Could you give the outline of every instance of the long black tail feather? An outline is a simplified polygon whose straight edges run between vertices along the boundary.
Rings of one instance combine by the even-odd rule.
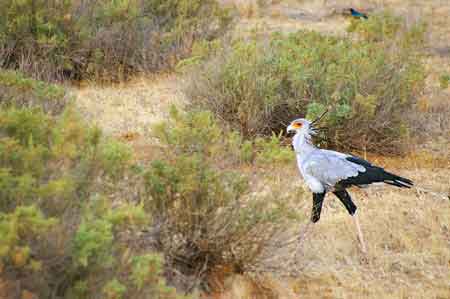
[[[414,183],[410,180],[394,174],[384,171],[385,173],[386,178],[383,182],[390,185],[396,186],[402,188],[409,188],[413,187]]]
[[[358,164],[364,167],[366,171],[364,172],[360,172],[357,176],[348,178],[339,182],[342,187],[357,186],[362,186],[374,183],[384,183],[395,186],[401,188],[410,188],[414,185],[413,181],[403,177],[387,172],[383,168],[373,165],[369,162],[363,159],[353,156],[346,159],[353,163]]]

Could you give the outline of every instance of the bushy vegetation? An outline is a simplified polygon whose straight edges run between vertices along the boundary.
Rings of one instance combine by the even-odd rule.
[[[151,247],[139,246],[138,232],[151,223],[151,218],[142,205],[131,202],[129,198],[120,198],[120,202],[114,201],[115,181],[123,178],[130,170],[132,155],[128,147],[103,137],[98,128],[86,126],[69,107],[53,110],[54,114],[46,113],[42,107],[46,107],[45,100],[58,101],[58,96],[65,94],[54,87],[21,77],[14,78],[12,72],[1,76],[0,88],[9,92],[1,99],[10,105],[0,105],[0,277],[3,294],[9,298],[21,297],[25,295],[47,298],[179,298],[174,289],[167,286],[163,277],[164,257]],[[27,99],[26,103],[34,103],[29,107],[16,99]],[[45,102],[39,108],[42,98]]]
[[[44,112],[52,114],[60,114],[68,103],[68,99],[63,88],[57,85],[51,84],[47,84],[44,82],[31,79],[16,71],[0,70],[0,104],[3,108],[10,107],[42,108]]]
[[[118,80],[139,72],[156,71],[172,67],[179,59],[187,56],[194,41],[204,39],[210,40],[222,34],[231,21],[230,13],[219,6],[216,0],[172,0],[168,1],[154,0],[145,1],[135,0],[105,1],[72,1],[15,0],[0,2],[0,67],[20,70],[36,78],[48,80],[75,79],[107,79]]]
[[[205,112],[183,114],[173,109],[170,120],[155,127],[155,133],[164,148],[164,158],[154,161],[145,174],[146,188],[151,197],[145,201],[145,208],[158,223],[158,243],[161,249],[166,255],[171,266],[188,277],[188,282],[192,287],[213,270],[220,267],[229,267],[233,273],[241,273],[250,269],[255,265],[262,251],[273,242],[273,238],[287,230],[288,226],[296,216],[288,206],[293,202],[283,196],[275,197],[271,190],[265,194],[250,195],[248,178],[238,168],[248,162],[252,148],[248,142],[244,142],[237,133],[223,131],[210,113]],[[274,150],[264,145],[265,151],[260,152],[266,154]]]
[[[46,298],[182,298],[169,283],[189,292],[197,288],[207,275],[218,267],[230,267],[232,273],[247,271],[257,264],[261,254],[296,216],[288,206],[293,203],[285,196],[274,196],[270,191],[260,195],[250,194],[248,178],[238,169],[254,163],[269,163],[291,159],[292,153],[281,148],[277,135],[268,141],[262,139],[255,142],[246,141],[236,132],[224,130],[209,112],[181,113],[174,109],[169,120],[155,127],[154,134],[159,139],[164,155],[147,166],[134,164],[132,149],[117,141],[104,136],[98,128],[86,126],[64,100],[58,105],[58,96],[64,96],[64,91],[38,81],[30,80],[17,73],[7,72],[0,86],[10,95],[0,107],[0,278],[6,294],[12,297],[25,294]],[[42,107],[51,107],[47,112]]]
[[[193,108],[209,110],[247,137],[280,133],[293,118],[301,117],[314,118],[327,109],[331,110],[323,124],[329,127],[327,143],[334,147],[382,152],[393,152],[401,149],[403,137],[407,136],[408,126],[403,115],[411,110],[416,99],[422,92],[424,81],[424,71],[418,50],[423,40],[423,25],[417,25],[407,29],[397,17],[387,14],[371,18],[367,21],[354,21],[349,30],[356,33],[347,37],[331,37],[314,32],[302,31],[287,35],[277,33],[263,38],[257,37],[225,43],[222,50],[212,49],[213,53],[202,57],[210,57],[193,61],[194,69],[186,89]]]

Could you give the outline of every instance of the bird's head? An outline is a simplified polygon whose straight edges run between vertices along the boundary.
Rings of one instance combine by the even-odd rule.
[[[311,126],[311,122],[306,119],[302,118],[297,119],[293,120],[287,128],[287,133],[291,133],[292,132],[296,133],[301,132],[308,132]]]
[[[318,131],[324,129],[322,128],[315,127],[315,124],[319,122],[324,116],[328,111],[329,110],[327,110],[314,120],[310,121],[304,118],[294,119],[291,123],[287,128],[287,133],[289,133],[294,132],[295,134],[300,133],[302,133],[310,135],[316,135]]]

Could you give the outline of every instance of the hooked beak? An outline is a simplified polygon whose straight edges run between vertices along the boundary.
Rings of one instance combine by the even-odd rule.
[[[287,130],[287,133],[295,132],[296,131],[292,125],[289,125],[286,130]]]

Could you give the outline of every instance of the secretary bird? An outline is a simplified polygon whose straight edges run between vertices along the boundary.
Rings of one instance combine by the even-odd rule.
[[[332,192],[343,204],[354,220],[362,252],[366,254],[366,248],[356,212],[357,208],[346,189],[352,186],[363,187],[373,183],[383,183],[402,188],[411,188],[414,183],[410,180],[388,172],[382,168],[373,165],[369,162],[361,158],[355,156],[334,151],[317,148],[312,141],[312,136],[317,134],[317,130],[314,126],[325,114],[326,112],[312,122],[302,118],[294,120],[287,128],[287,132],[296,132],[292,142],[296,155],[298,168],[305,182],[313,194],[313,203],[311,219],[312,224],[319,221],[322,207],[325,196],[327,192]]]

